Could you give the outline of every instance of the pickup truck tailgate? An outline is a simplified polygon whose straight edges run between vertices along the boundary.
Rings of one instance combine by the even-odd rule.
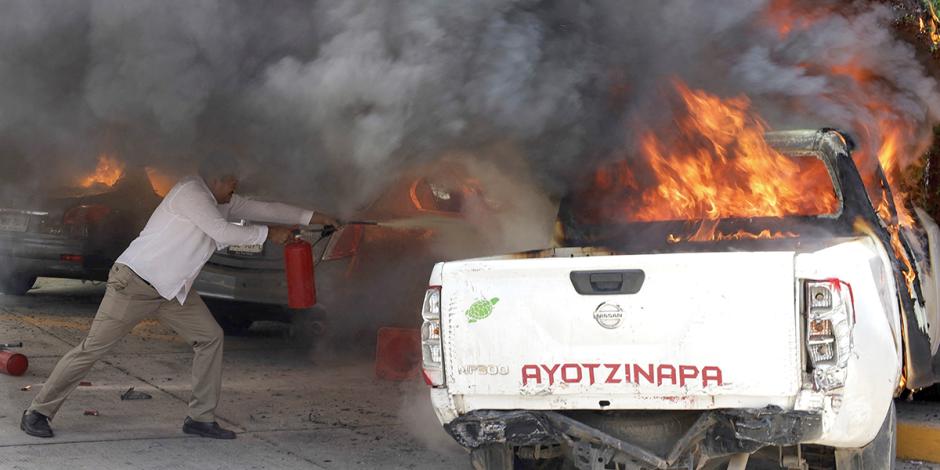
[[[560,258],[484,259],[445,263],[441,271],[444,365],[448,390],[465,409],[549,408],[612,409],[698,409],[734,406],[791,406],[801,384],[801,355],[793,252],[751,252],[747,253],[698,253]]]

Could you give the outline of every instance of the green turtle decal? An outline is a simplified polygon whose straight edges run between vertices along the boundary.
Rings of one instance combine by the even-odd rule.
[[[499,300],[499,298],[494,298],[487,300],[485,298],[474,302],[465,312],[470,324],[486,318],[491,315],[494,307]]]

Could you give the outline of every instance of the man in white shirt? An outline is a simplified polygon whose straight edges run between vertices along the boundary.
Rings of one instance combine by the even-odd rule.
[[[189,405],[189,415],[184,421],[183,432],[211,438],[234,439],[236,434],[220,427],[215,420],[214,412],[220,396],[223,343],[223,333],[198,294],[190,291],[193,281],[214,251],[230,245],[259,244],[267,240],[282,244],[289,240],[291,228],[282,226],[234,225],[228,219],[239,219],[288,225],[309,224],[336,225],[337,221],[330,216],[284,204],[253,201],[235,195],[238,177],[204,166],[199,175],[183,178],[171,190],[156,209],[143,230],[118,259],[110,271],[106,292],[86,338],[59,361],[21,420],[21,430],[35,437],[53,437],[49,423],[64,401],[96,362],[143,319],[153,316],[174,330],[193,347],[192,396]]]

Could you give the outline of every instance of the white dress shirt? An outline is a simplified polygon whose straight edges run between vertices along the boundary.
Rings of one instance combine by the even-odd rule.
[[[229,203],[219,205],[203,179],[194,175],[182,179],[172,188],[153,213],[144,229],[116,261],[127,266],[154,287],[160,295],[168,300],[175,298],[183,305],[195,279],[204,265],[216,250],[232,245],[263,244],[267,237],[268,227],[263,225],[236,225],[229,222],[229,218],[281,224],[308,224],[314,212],[285,204],[254,201],[233,195]]]

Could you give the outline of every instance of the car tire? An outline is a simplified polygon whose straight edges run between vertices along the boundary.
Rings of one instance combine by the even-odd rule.
[[[470,460],[472,468],[476,470],[512,470],[516,468],[515,463],[515,456],[513,447],[507,444],[488,444],[471,450],[470,455]]]
[[[222,328],[226,336],[244,336],[248,331],[254,322],[253,320],[235,317],[231,315],[217,315],[216,320],[221,328]]]
[[[19,296],[25,295],[34,285],[36,281],[36,276],[20,275],[12,275],[1,279],[0,280],[0,294]]]
[[[294,312],[291,317],[290,330],[290,336],[293,341],[302,345],[313,345],[319,339],[327,334],[328,328],[325,311],[322,307],[314,307],[309,309]]]
[[[895,470],[897,439],[897,417],[894,402],[892,401],[882,426],[874,440],[864,447],[855,449],[835,449],[836,470]]]

